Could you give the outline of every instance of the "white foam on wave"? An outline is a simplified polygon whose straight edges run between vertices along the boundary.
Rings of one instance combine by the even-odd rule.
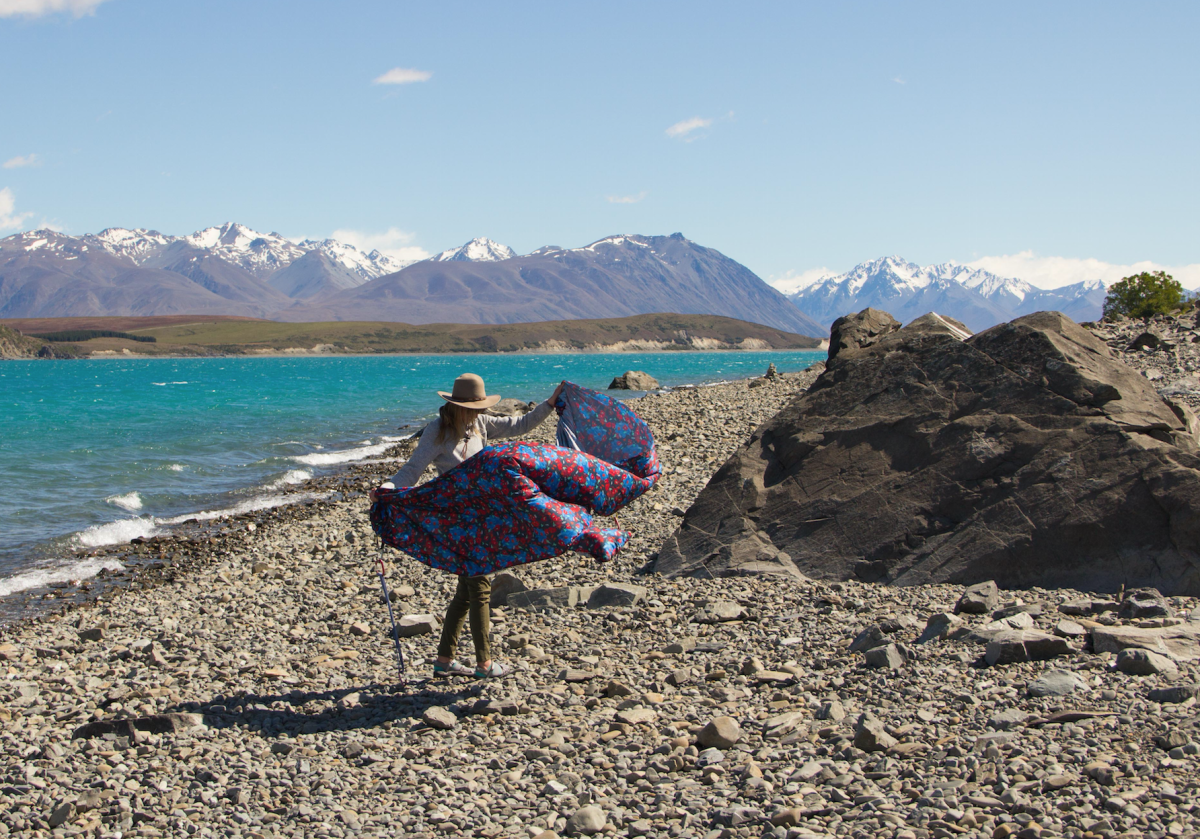
[[[296,493],[287,495],[277,494],[257,496],[225,509],[207,511],[154,520],[163,525],[176,525],[190,520],[209,521],[289,504],[298,503],[320,497],[313,493]]]
[[[382,442],[374,444],[364,441],[365,445],[347,449],[293,456],[290,459],[298,463],[311,466],[327,466],[361,461],[381,455],[397,442],[407,439],[411,434],[399,437],[381,437]]]
[[[314,474],[310,471],[301,469],[294,469],[287,472],[277,480],[266,485],[266,489],[270,490],[282,488],[288,486],[300,484],[312,478]]]
[[[158,520],[153,517],[136,517],[89,527],[75,536],[79,544],[85,547],[97,547],[125,543],[139,537],[146,538],[159,534]]]
[[[172,471],[181,472],[187,468],[182,464],[170,464],[167,468]]]
[[[4,597],[24,590],[46,586],[53,583],[79,581],[93,577],[102,570],[113,571],[121,570],[125,567],[115,559],[89,558],[52,568],[37,569],[16,574],[10,577],[0,578],[0,597]]]
[[[105,501],[132,512],[142,509],[143,503],[141,498],[138,492],[134,491],[121,495],[115,495],[107,497]]]

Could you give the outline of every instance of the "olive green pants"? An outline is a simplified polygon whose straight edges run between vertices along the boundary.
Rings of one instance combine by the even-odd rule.
[[[437,655],[446,658],[454,658],[460,633],[469,614],[470,629],[478,664],[491,660],[490,643],[490,603],[491,585],[488,576],[468,577],[464,575],[459,577],[456,591],[447,609]]]

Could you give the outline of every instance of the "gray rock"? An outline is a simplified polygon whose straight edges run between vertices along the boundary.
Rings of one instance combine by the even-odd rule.
[[[422,720],[431,727],[437,729],[446,730],[454,728],[457,724],[459,718],[450,710],[442,706],[435,705],[427,708],[422,714]]]
[[[998,633],[987,645],[984,658],[989,666],[1027,661],[1045,660],[1070,653],[1072,649],[1065,639],[1030,630],[1009,630]]]
[[[998,712],[989,718],[988,723],[990,727],[999,731],[1004,731],[1015,728],[1023,724],[1027,720],[1029,715],[1017,709],[1008,709]]]
[[[1174,661],[1163,655],[1144,649],[1128,648],[1118,653],[1115,663],[1115,669],[1127,674],[1142,676],[1164,674],[1170,676],[1178,674],[1178,668]]]
[[[1156,588],[1138,588],[1128,592],[1121,604],[1118,611],[1118,617],[1126,619],[1139,619],[1159,617],[1173,617],[1175,612],[1166,602],[1161,593]]]
[[[104,636],[104,629],[100,627],[96,627],[78,631],[79,640],[92,642],[102,640]]]
[[[1200,595],[1200,523],[1187,512],[1200,508],[1200,459],[1186,425],[1143,376],[1120,361],[1089,332],[1057,312],[1034,313],[961,340],[961,331],[929,322],[898,329],[874,312],[848,317],[833,336],[826,370],[809,389],[756,431],[709,482],[660,551],[653,569],[668,576],[718,577],[737,570],[741,556],[769,543],[805,575],[822,580],[859,580],[908,586],[926,583],[995,581],[1001,588],[1072,587],[1088,590],[1116,590],[1128,579],[1142,580],[1171,595]],[[1154,491],[1134,492],[1149,479]]]
[[[593,835],[602,831],[607,823],[607,817],[603,810],[593,804],[577,809],[567,820],[567,828],[570,833],[574,834]]]
[[[526,584],[514,573],[510,571],[504,571],[495,575],[491,581],[491,588],[490,603],[492,607],[508,605],[508,598],[510,594],[528,590]]]
[[[1153,689],[1148,692],[1147,697],[1152,702],[1175,704],[1183,703],[1200,695],[1200,685],[1179,685],[1170,687]]]
[[[999,589],[994,581],[990,580],[969,587],[961,596],[955,607],[954,613],[985,614],[995,609],[999,601]]]
[[[849,648],[850,652],[858,652],[865,651],[878,646],[886,642],[886,637],[881,627],[877,624],[873,624],[862,631],[853,639]]]
[[[697,641],[694,637],[684,637],[668,645],[663,651],[669,654],[682,654],[691,652],[696,649]]]
[[[397,622],[397,630],[400,637],[413,637],[432,633],[438,630],[439,625],[437,619],[430,614],[403,615]]]
[[[1074,691],[1087,689],[1087,684],[1074,672],[1059,670],[1051,670],[1044,673],[1036,679],[1028,684],[1026,690],[1027,694],[1032,697],[1059,696],[1066,695]]]
[[[706,748],[728,749],[735,745],[741,738],[741,728],[736,720],[728,716],[722,716],[713,719],[705,725],[697,737],[697,744]]]
[[[1190,622],[1164,627],[1104,626],[1092,627],[1091,634],[1093,651],[1099,654],[1117,652],[1130,648],[1145,649],[1181,661],[1200,660],[1200,624]]]
[[[648,374],[642,371],[626,371],[625,373],[614,378],[607,389],[621,389],[639,391],[653,391],[659,388],[659,382]]]
[[[646,598],[646,587],[636,585],[619,583],[608,583],[597,587],[591,594],[587,601],[587,607],[592,608],[617,607],[628,607],[636,605]]]
[[[818,710],[815,715],[818,720],[840,721],[846,717],[846,712],[841,702],[838,699],[834,698],[825,701]]]
[[[859,717],[856,723],[853,742],[855,747],[867,752],[883,751],[896,745],[898,741],[886,732],[883,723],[879,720],[865,713]]]
[[[867,650],[865,654],[865,661],[867,666],[873,668],[894,670],[899,668],[903,665],[904,659],[896,645],[891,643]]]
[[[922,644],[944,639],[955,629],[962,626],[962,620],[955,615],[943,612],[933,614],[928,618],[924,629],[917,639],[917,643]]]
[[[76,806],[74,801],[67,801],[59,804],[49,815],[49,824],[51,828],[56,828],[70,821],[75,817],[76,811]]]
[[[708,604],[697,613],[694,620],[702,624],[713,624],[745,619],[749,615],[740,604],[730,601],[716,601]]]

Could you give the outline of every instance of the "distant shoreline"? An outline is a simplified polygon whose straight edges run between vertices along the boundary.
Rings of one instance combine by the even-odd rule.
[[[263,357],[308,357],[346,355],[530,354],[772,350],[820,350],[828,347],[826,339],[790,333],[764,325],[719,316],[661,313],[620,318],[499,324],[413,324],[389,322],[334,322],[300,323],[215,317],[81,318],[10,319],[0,322],[0,358]],[[63,340],[71,331],[85,336]]]

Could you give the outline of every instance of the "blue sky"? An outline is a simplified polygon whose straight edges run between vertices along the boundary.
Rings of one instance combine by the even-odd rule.
[[[1114,280],[1133,267],[1166,266],[1191,286],[1200,284],[1200,55],[1194,46],[1200,3],[570,3],[226,2],[222,0],[0,0],[0,235],[46,225],[81,234],[112,226],[147,227],[178,235],[230,220],[293,237],[332,236],[410,256],[435,252],[482,234],[524,253],[544,244],[578,246],[612,233],[684,234],[779,282],[894,253],[916,262],[968,261],[1047,286],[1097,276]]]

